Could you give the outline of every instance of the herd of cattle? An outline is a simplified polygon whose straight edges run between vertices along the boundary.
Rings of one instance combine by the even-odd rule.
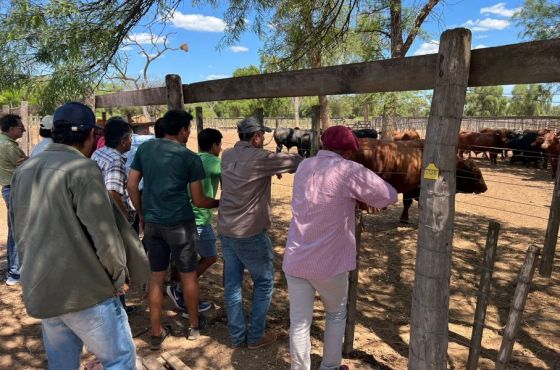
[[[487,187],[480,170],[471,158],[471,153],[484,155],[489,158],[491,165],[496,165],[499,153],[504,158],[510,158],[510,163],[521,162],[528,164],[542,165],[545,169],[550,158],[551,167],[554,178],[560,150],[559,133],[546,130],[517,132],[505,129],[484,129],[477,132],[461,131],[459,135],[456,175],[456,190],[460,193],[485,193]],[[418,201],[420,190],[420,178],[424,141],[414,129],[394,133],[392,142],[377,140],[378,134],[376,130],[370,129],[354,130],[360,142],[360,149],[352,159],[373,171],[394,187],[403,197],[404,208],[400,218],[402,222],[409,222],[408,212],[413,200]],[[309,158],[314,133],[310,130],[279,128],[274,133],[274,139],[277,145],[277,153],[285,146],[289,149],[296,146],[299,154]],[[469,159],[463,158],[467,152]]]
[[[487,128],[477,132],[461,131],[459,134],[459,155],[463,156],[465,152],[478,154],[482,153],[489,158],[491,165],[497,165],[497,154],[501,154],[502,158],[507,158],[511,150],[510,163],[521,162],[528,166],[532,164],[546,169],[549,161],[551,165],[551,174],[554,179],[556,175],[556,171],[560,150],[559,133],[545,129],[537,130],[525,130],[521,132],[505,129],[491,129]]]

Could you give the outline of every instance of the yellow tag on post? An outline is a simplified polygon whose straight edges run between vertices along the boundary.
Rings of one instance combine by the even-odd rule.
[[[426,179],[436,180],[439,176],[439,170],[434,163],[429,163],[427,167],[425,168],[423,177]]]

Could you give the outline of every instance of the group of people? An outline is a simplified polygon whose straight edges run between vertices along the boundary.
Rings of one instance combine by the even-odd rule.
[[[349,160],[360,145],[352,130],[342,126],[329,127],[322,135],[322,149],[312,158],[304,160],[296,154],[270,152],[264,149],[265,133],[273,131],[251,116],[237,124],[239,141],[219,158],[223,136],[218,130],[206,129],[198,134],[199,154],[185,148],[191,132],[192,115],[184,111],[171,110],[155,123],[156,138],[152,136],[145,125],[132,126],[121,118],[108,119],[103,130],[105,143],[94,151],[98,127],[93,110],[80,103],[67,103],[56,110],[51,120],[45,120],[43,128],[53,142],[42,145],[42,152],[27,159],[15,141],[25,129],[17,115],[15,124],[4,116],[0,121],[0,180],[9,211],[9,279],[21,281],[25,306],[30,316],[42,319],[43,338],[50,369],[77,369],[84,343],[106,369],[134,369],[136,358],[124,297],[129,283],[149,281],[148,302],[151,326],[150,349],[159,350],[172,328],[162,323],[162,306],[166,290],[177,306],[184,307],[189,324],[186,339],[196,340],[206,325],[206,318],[200,313],[209,307],[199,297],[199,277],[217,261],[216,234],[212,227],[212,208],[218,208],[217,229],[223,256],[224,301],[228,320],[227,326],[232,347],[257,349],[277,341],[277,333],[265,327],[274,289],[274,252],[268,231],[271,227],[271,177],[295,172],[292,203],[292,214],[282,266],[288,285],[290,312],[290,349],[292,369],[310,369],[310,334],[315,292],[319,293],[326,312],[323,358],[320,369],[344,369],[341,360],[346,311],[348,272],[355,269],[354,209],[357,200],[376,208],[384,208],[397,200],[396,190],[365,167]],[[253,287],[250,315],[244,310],[242,293],[245,269],[249,272]],[[171,263],[178,272],[180,283],[163,289]],[[215,199],[221,182],[221,197]],[[19,255],[12,255],[16,245]]]

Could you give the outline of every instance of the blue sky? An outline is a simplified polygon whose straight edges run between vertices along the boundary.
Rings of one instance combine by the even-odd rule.
[[[163,80],[165,75],[169,73],[179,74],[184,84],[212,79],[230,77],[235,69],[253,64],[259,66],[259,49],[263,44],[253,32],[247,31],[236,44],[230,47],[217,48],[223,36],[225,6],[192,8],[190,1],[183,1],[171,21],[167,25],[165,31],[174,33],[169,38],[169,46],[176,47],[183,43],[188,43],[189,52],[179,51],[169,52],[154,62],[149,71],[152,80]],[[429,34],[429,41],[417,38],[407,56],[437,52],[437,41],[444,30],[457,27],[466,27],[471,29],[473,33],[472,48],[488,47],[521,42],[518,35],[520,30],[511,19],[513,12],[523,4],[523,0],[501,1],[463,0],[448,0],[436,7],[436,15],[429,18],[423,27]],[[130,59],[129,74],[133,75],[140,72],[144,61],[135,48],[124,48]],[[139,42],[145,42],[151,38],[143,27],[137,27],[131,37]]]

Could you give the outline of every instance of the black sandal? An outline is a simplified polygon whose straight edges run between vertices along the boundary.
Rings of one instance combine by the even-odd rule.
[[[152,334],[150,341],[150,350],[155,351],[157,351],[161,349],[161,345],[165,339],[165,338],[171,334],[171,326],[169,325],[164,325],[162,328],[162,334],[159,336],[153,336]]]

